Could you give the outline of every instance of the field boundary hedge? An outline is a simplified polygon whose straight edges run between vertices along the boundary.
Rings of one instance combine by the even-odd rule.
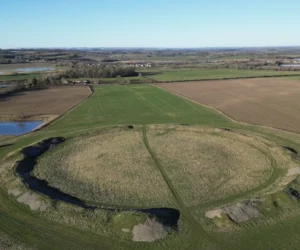
[[[72,107],[67,110],[53,119],[49,121],[42,124],[33,130],[29,132],[29,133],[40,130],[43,128],[44,128],[50,125],[51,124],[52,124],[60,118],[67,114],[68,113],[79,105],[90,97],[94,92],[94,90],[92,86],[90,85],[86,86],[88,87],[90,94],[85,98]]]
[[[238,77],[228,77],[218,78],[214,78],[202,79],[204,78],[199,79],[195,79],[177,80],[171,80],[163,81],[153,80],[153,83],[166,83],[183,82],[201,81],[216,81],[221,80],[219,81],[226,80],[230,80],[247,79],[264,78],[274,78],[285,77],[289,77],[300,76],[300,74],[286,74],[284,75],[274,75],[256,76]]]

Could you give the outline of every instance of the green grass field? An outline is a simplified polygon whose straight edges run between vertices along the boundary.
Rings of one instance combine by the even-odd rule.
[[[290,166],[296,164],[280,146],[284,145],[300,151],[300,136],[289,132],[236,123],[217,112],[211,109],[192,102],[151,85],[131,85],[127,86],[96,86],[93,95],[49,126],[39,131],[16,138],[12,141],[6,140],[0,149],[0,157],[3,161],[0,168],[0,228],[3,232],[0,236],[0,243],[6,247],[9,243],[15,247],[39,249],[129,249],[156,249],[223,249],[227,250],[270,249],[299,249],[299,224],[300,206],[297,201],[292,201],[290,207],[281,206],[277,207],[272,206],[272,211],[262,207],[263,217],[225,229],[216,229],[214,222],[205,218],[204,213],[209,209],[245,198],[254,194],[265,197],[270,188],[280,188],[287,184],[280,181]],[[90,154],[96,164],[107,164],[104,170],[112,176],[111,180],[106,180],[99,172],[98,180],[110,191],[113,187],[113,167],[123,182],[122,176],[135,176],[138,167],[130,163],[137,160],[141,147],[148,152],[148,158],[142,157],[144,163],[140,165],[146,168],[155,167],[163,179],[176,203],[173,207],[179,208],[181,214],[178,232],[171,232],[167,238],[152,243],[132,242],[122,234],[123,223],[133,224],[145,220],[142,216],[133,214],[121,214],[117,211],[87,211],[62,202],[56,202],[45,212],[31,211],[27,206],[16,201],[15,197],[8,195],[8,189],[17,187],[24,193],[27,188],[18,179],[13,170],[15,158],[7,156],[15,154],[20,157],[19,151],[24,147],[49,137],[62,136],[76,143],[77,137],[85,138],[86,132],[90,136],[112,130],[117,126],[124,130],[131,123],[139,133],[139,140],[122,137],[125,150],[118,151],[118,137],[114,138],[108,136],[108,142],[97,137],[93,140],[82,142],[83,151],[72,147],[67,149],[74,154],[78,153],[78,159],[82,160]],[[232,166],[240,176],[237,167],[242,162],[249,161],[251,165],[264,160],[265,148],[256,145],[256,135],[268,146],[268,156],[277,156],[269,159],[273,166],[279,166],[269,179],[256,179],[256,173],[247,172],[247,183],[238,183],[240,188],[232,190],[225,179],[230,177],[225,170],[219,183],[214,183],[217,178],[216,171],[222,171],[222,162],[231,157],[237,161]],[[227,153],[218,160],[213,157],[209,160],[216,169],[211,176],[211,187],[217,190],[222,187],[221,194],[215,193],[211,203],[206,189],[205,199],[201,202],[194,202],[201,194],[201,172],[195,168],[187,169],[191,165],[200,164],[203,169],[205,161],[201,158],[201,152],[212,152],[222,151]],[[200,134],[212,128],[212,136],[218,136],[213,128],[227,128],[247,135],[251,139],[244,138],[248,145],[254,144],[244,152],[240,149],[241,143],[230,149],[231,132],[224,133],[228,138],[213,150],[215,137],[206,138]],[[85,174],[86,181],[91,182],[95,175],[83,172],[89,167],[72,166],[71,158],[65,160],[72,172],[73,167]],[[95,190],[95,196],[85,196],[86,199],[103,196],[107,202],[114,202],[109,195],[100,193],[94,183],[87,188]],[[118,159],[112,159],[114,150],[128,165],[123,169],[122,165],[116,166]],[[193,131],[193,126],[183,126],[179,124],[190,124],[201,131],[197,134],[199,142],[193,137],[193,133],[184,134],[189,130]],[[134,191],[139,187],[127,188],[126,200],[132,202]],[[256,151],[256,159],[249,159],[242,154]],[[150,180],[147,176],[157,174],[151,170],[146,176],[140,176],[145,184]],[[123,184],[116,181],[118,192],[125,191]],[[279,194],[275,193],[270,199],[277,202]],[[220,200],[220,196],[228,195],[228,201]],[[173,168],[168,156],[174,155]],[[231,185],[235,186],[238,176],[232,179]],[[168,153],[160,155],[160,147]],[[161,184],[153,182],[152,189]],[[185,167],[184,159],[191,160]],[[285,200],[289,200],[288,194],[283,194]],[[72,178],[79,179],[80,172]],[[155,192],[150,190],[156,202]],[[144,206],[143,201],[134,204]],[[144,194],[151,186],[142,190]],[[188,69],[183,75],[191,74]],[[173,138],[177,138],[178,148]],[[79,187],[74,194],[81,192]],[[104,158],[97,158],[97,154]],[[268,170],[268,165],[263,168]]]
[[[289,77],[289,79],[298,80],[300,81],[300,76],[291,76],[293,77]]]
[[[289,75],[293,75],[298,74],[300,78],[300,73],[291,71],[285,71],[263,70],[247,70],[225,69],[206,69],[192,68],[170,69],[161,69],[152,68],[148,69],[137,69],[137,72],[142,73],[144,77],[147,77],[148,79],[160,82],[171,81],[169,82],[180,81],[205,80],[216,79],[241,78],[252,77],[275,76]],[[120,83],[120,81],[129,80],[133,81],[142,79],[137,76],[135,77],[124,77],[120,79],[114,78],[82,78],[70,79],[73,80],[89,80],[93,82],[98,83],[99,79],[103,83],[109,84],[110,83]],[[15,80],[29,79],[38,78],[41,76],[41,73],[30,73],[32,74],[8,75],[0,75],[0,81]],[[58,68],[58,70],[65,70],[65,67]]]
[[[254,56],[249,54],[236,54],[238,55],[233,55],[217,56],[213,57],[214,59],[221,60],[234,60],[245,59],[249,59],[257,57],[259,57],[258,55]],[[261,55],[260,56],[261,58]]]
[[[300,78],[300,72],[285,71],[265,70],[247,70],[225,69],[207,69],[191,68],[169,69],[162,69],[150,68],[148,69],[137,69],[137,72],[142,73],[143,77],[156,81],[161,82],[168,81],[172,82],[177,81],[205,80],[216,79],[240,78],[255,77],[272,76],[293,75],[298,74]],[[135,77],[124,77],[118,80],[117,78],[84,78],[72,79],[75,80],[89,80],[96,83],[100,80],[104,83],[118,83],[123,80],[142,80],[137,76]]]
[[[34,78],[38,78],[42,75],[39,73],[33,73],[29,74],[25,74],[11,75],[0,75],[0,81],[8,81],[19,80],[23,80],[25,79],[30,80]]]
[[[218,113],[210,109],[191,102],[183,98],[170,94],[165,91],[150,85],[132,85],[128,86],[112,86],[96,87],[95,92],[88,100],[80,105],[63,118],[59,120],[44,130],[46,131],[61,130],[67,131],[71,129],[82,129],[119,124],[144,124],[181,123],[198,124],[214,126],[228,126],[230,123],[228,119],[219,115]]]

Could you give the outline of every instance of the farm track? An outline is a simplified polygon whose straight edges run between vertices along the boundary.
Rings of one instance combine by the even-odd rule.
[[[17,227],[25,227],[29,229],[48,236],[65,242],[70,245],[77,247],[81,246],[77,244],[74,241],[68,240],[65,239],[49,233],[40,229],[35,226],[30,226],[27,224],[21,222],[9,216],[9,215],[2,212],[0,216],[2,222],[3,221],[7,220],[11,222],[9,223],[13,223],[15,224],[19,226]]]
[[[163,116],[169,116],[168,114],[162,111],[162,110],[151,103],[146,99],[136,92],[137,91],[132,90],[128,87],[127,86],[127,90],[133,93],[139,100],[143,102],[150,108],[154,111],[158,113]]]
[[[185,205],[180,196],[171,182],[171,181],[168,176],[154,152],[150,146],[149,143],[147,136],[147,131],[146,126],[143,126],[143,137],[144,143],[146,147],[154,161],[161,174],[173,195],[179,206],[181,213],[182,216],[186,219],[199,235],[203,236],[204,238],[208,240],[212,243],[218,243],[217,240],[207,233],[202,226],[198,223],[190,212]],[[194,247],[199,244],[200,239],[193,243],[195,243]]]
[[[105,119],[106,117],[106,115],[102,105],[100,101],[101,100],[97,100],[97,104],[99,108],[98,111],[100,114],[99,115],[104,117]]]
[[[85,249],[102,250],[116,250],[125,249],[118,247],[116,248],[110,239],[98,235],[95,238],[90,235],[87,235],[79,231],[73,230],[67,226],[55,224],[47,220],[36,217],[22,210],[23,211],[16,210],[19,206],[19,204],[15,204],[8,199],[7,200],[11,204],[7,204],[7,201],[5,204],[7,208],[5,209],[4,203],[0,205],[0,217],[1,221],[6,223],[0,225],[0,229],[10,235],[14,237],[15,235],[15,231],[10,231],[11,225],[15,224],[17,229],[23,231],[30,232],[36,237],[41,238],[45,237],[55,239],[55,245],[47,247],[48,248],[43,247],[43,249],[67,249],[74,250],[76,249],[81,250],[83,245],[85,246]],[[0,194],[2,197],[7,195]],[[60,248],[54,248],[55,246]]]

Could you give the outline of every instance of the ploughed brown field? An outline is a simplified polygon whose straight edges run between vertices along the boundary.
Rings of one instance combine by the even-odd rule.
[[[59,115],[63,113],[77,104],[84,99],[90,94],[90,90],[85,86],[78,86],[74,87],[61,87],[38,90],[29,90],[15,93],[11,95],[0,97],[0,117],[24,115],[27,116],[54,115]]]
[[[288,79],[276,78],[260,78],[256,79],[247,79],[233,80],[211,81],[190,82],[168,83],[164,83],[156,84],[160,87],[198,102],[202,104],[210,106],[222,112],[237,121],[266,126],[287,130],[300,133],[300,81]]]

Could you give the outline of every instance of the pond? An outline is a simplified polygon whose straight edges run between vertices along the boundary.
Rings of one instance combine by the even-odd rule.
[[[27,68],[20,68],[13,70],[14,72],[21,73],[27,73],[36,72],[47,71],[54,70],[54,68],[48,67],[29,67]]]
[[[282,64],[281,67],[300,67],[300,64]]]
[[[31,131],[44,122],[42,121],[22,121],[18,122],[0,122],[0,135],[21,135],[27,133]]]

